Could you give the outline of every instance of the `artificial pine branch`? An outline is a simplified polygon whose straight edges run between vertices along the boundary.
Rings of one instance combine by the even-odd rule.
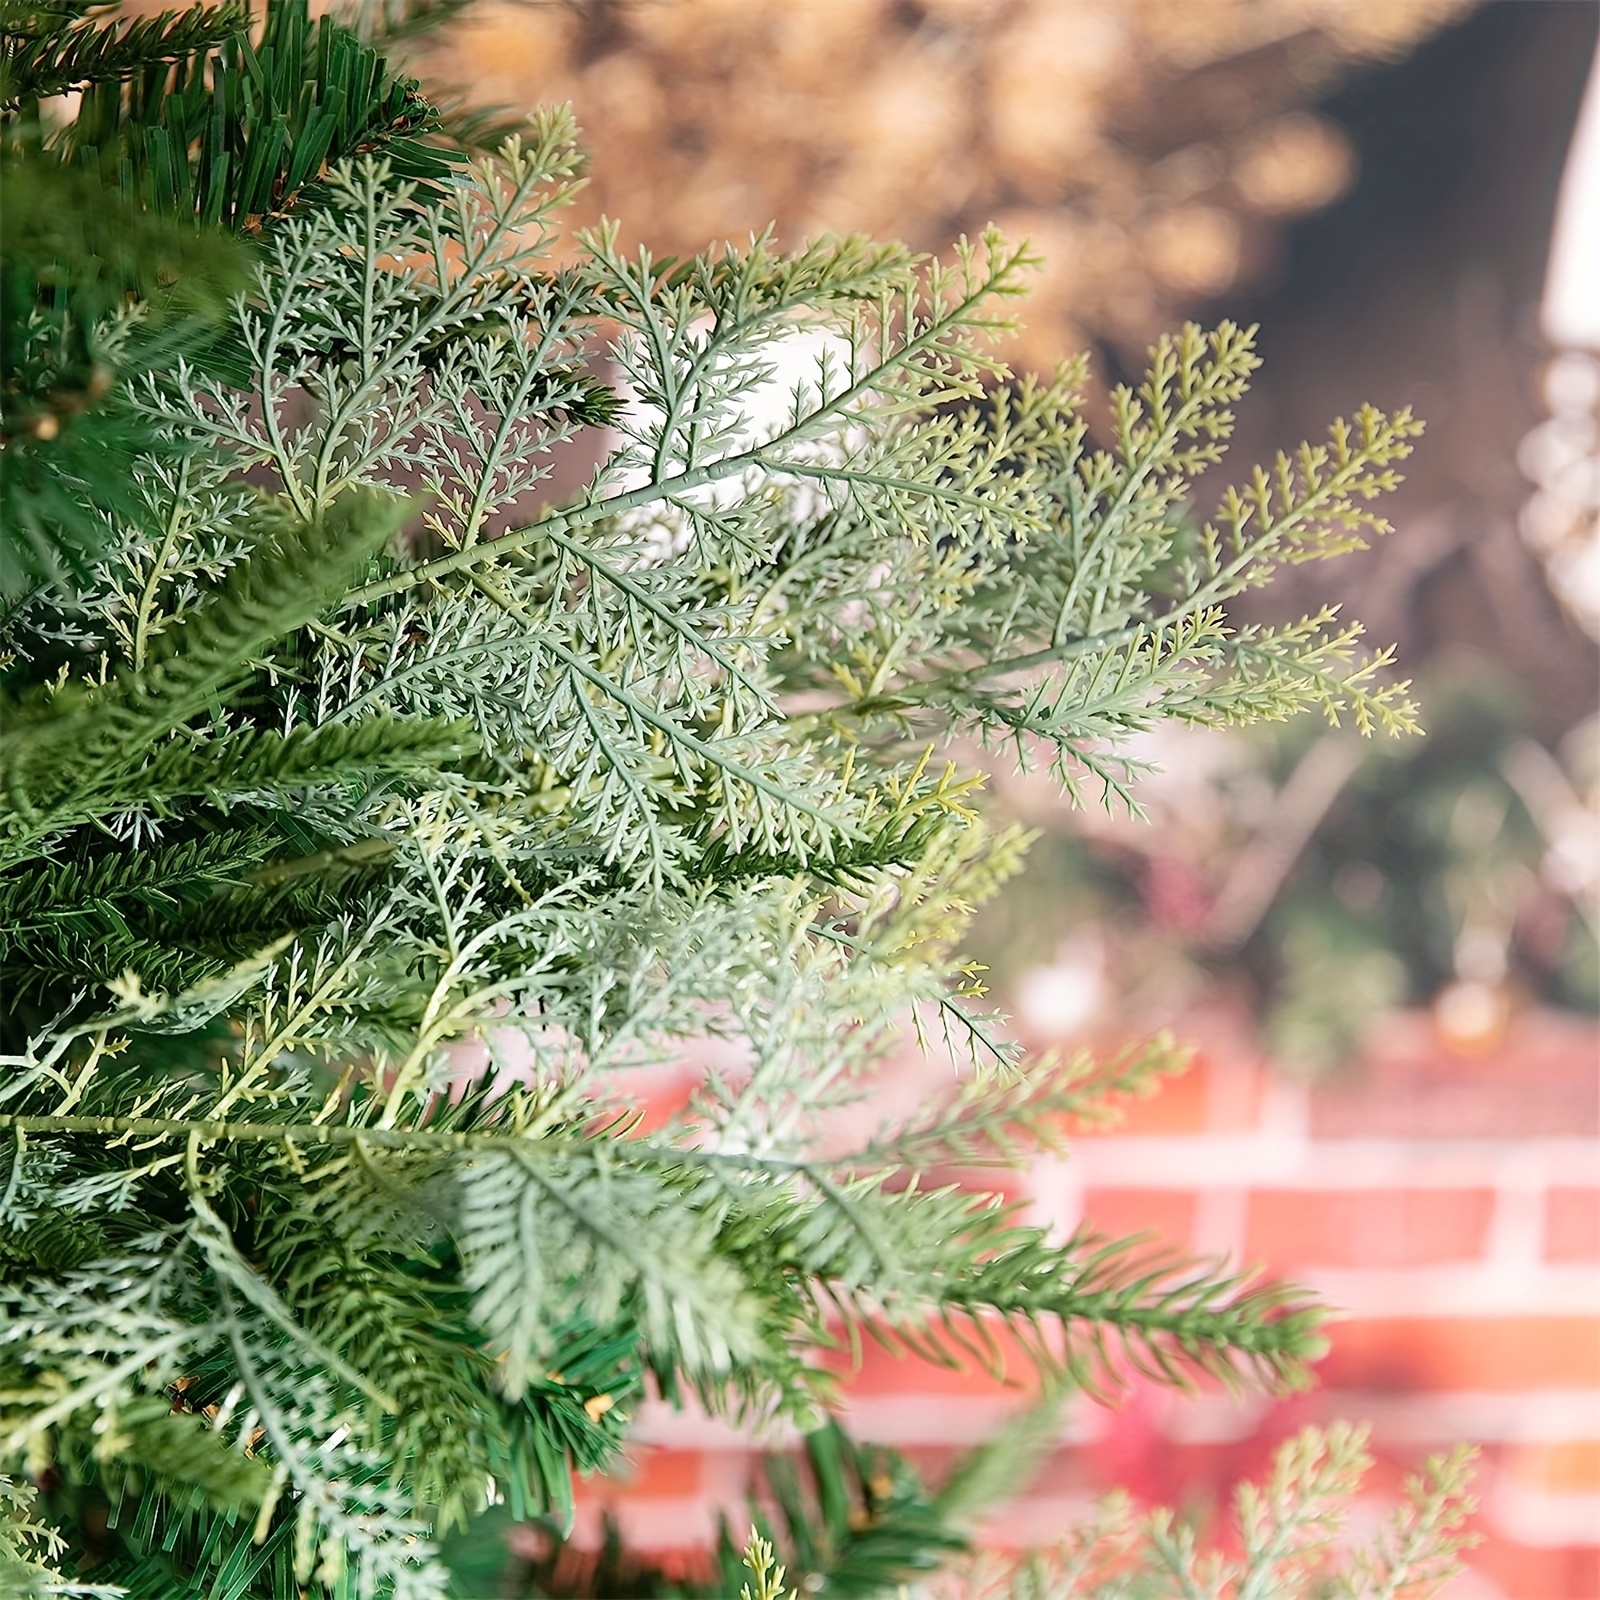
[[[126,81],[157,66],[185,63],[247,28],[249,18],[243,6],[227,5],[136,18],[107,26],[84,21],[72,7],[54,11],[8,0],[0,9],[0,106],[37,101],[102,83]]]
[[[1265,1484],[1241,1483],[1233,1498],[1234,1539],[1203,1540],[1204,1529],[1163,1507],[1139,1516],[1125,1494],[1113,1495],[1092,1520],[1048,1549],[1031,1552],[1019,1560],[981,1559],[960,1566],[933,1587],[934,1600],[1124,1600],[1186,1600],[1201,1594],[1221,1600],[1311,1600],[1333,1595],[1345,1600],[1392,1600],[1401,1595],[1427,1600],[1461,1567],[1460,1554],[1477,1541],[1463,1526],[1476,1506],[1469,1493],[1471,1451],[1431,1458],[1406,1484],[1403,1501],[1381,1527],[1353,1540],[1345,1532],[1353,1502],[1373,1464],[1362,1429],[1339,1423],[1327,1430],[1307,1429],[1280,1446]]]
[[[125,412],[104,405],[122,372],[155,369],[196,346],[227,311],[229,297],[247,278],[242,251],[221,236],[147,214],[87,170],[69,168],[27,136],[0,145],[0,601],[10,606],[42,584],[86,572],[89,559],[112,537],[117,520],[138,515],[134,468],[162,449],[159,432]]]
[[[104,406],[121,372],[152,370],[182,358],[229,368],[231,341],[211,337],[216,316],[244,275],[241,257],[217,232],[218,226],[252,235],[291,208],[315,204],[331,166],[359,152],[385,151],[392,165],[432,184],[451,171],[450,155],[428,143],[438,121],[413,82],[396,78],[380,55],[331,17],[312,25],[305,0],[272,0],[256,37],[247,11],[231,3],[121,22],[101,9],[75,4],[38,6],[11,0],[0,10],[0,205],[0,598],[11,603],[40,584],[73,574],[138,508],[128,488],[163,437],[127,410]],[[63,123],[51,99],[71,91],[81,98]]]
[[[306,0],[276,0],[266,8],[265,28],[258,41],[236,25],[215,48],[180,56],[168,72],[107,75],[88,86],[76,116],[58,137],[64,159],[115,172],[120,188],[152,212],[192,215],[205,222],[254,233],[304,200],[332,166],[364,150],[384,150],[397,171],[434,183],[450,172],[450,158],[425,142],[438,123],[413,82],[393,79],[381,57],[331,17],[311,23]]]
[[[805,1435],[801,1456],[775,1452],[764,1459],[751,1495],[752,1532],[741,1547],[724,1521],[713,1571],[670,1575],[627,1545],[611,1521],[601,1550],[584,1553],[553,1537],[546,1553],[534,1560],[492,1559],[478,1567],[506,1593],[546,1600],[609,1600],[621,1596],[721,1600],[753,1574],[778,1595],[787,1572],[799,1593],[819,1590],[860,1599],[912,1592],[938,1600],[1140,1600],[1305,1600],[1326,1595],[1351,1600],[1427,1600],[1460,1568],[1460,1553],[1476,1541],[1462,1526],[1475,1507],[1468,1494],[1470,1451],[1432,1458],[1406,1485],[1403,1500],[1382,1526],[1352,1541],[1346,1529],[1355,1497],[1372,1465],[1363,1431],[1346,1425],[1305,1430],[1279,1448],[1265,1483],[1241,1482],[1233,1497],[1234,1540],[1214,1540],[1193,1511],[1183,1518],[1163,1507],[1140,1516],[1120,1491],[1057,1544],[1006,1557],[972,1552],[973,1518],[1028,1475],[1054,1437],[1059,1408],[1048,1403],[957,1461],[939,1490],[930,1490],[897,1452],[855,1442],[835,1423]]]

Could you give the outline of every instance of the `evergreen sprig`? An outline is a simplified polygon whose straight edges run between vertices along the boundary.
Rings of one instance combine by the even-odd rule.
[[[43,6],[7,0],[0,7],[0,106],[41,100],[98,84],[124,82],[157,66],[188,62],[245,30],[249,16],[242,5],[200,6],[181,12],[165,12],[101,26],[85,19],[86,5]]]
[[[549,1600],[600,1600],[633,1595],[661,1600],[721,1600],[755,1579],[774,1600],[814,1591],[864,1598],[915,1591],[938,1600],[1164,1600],[1298,1600],[1337,1595],[1346,1600],[1426,1600],[1461,1569],[1460,1553],[1477,1541],[1464,1527],[1476,1504],[1469,1495],[1471,1451],[1431,1458],[1405,1485],[1402,1500],[1379,1527],[1350,1536],[1350,1509],[1372,1465],[1364,1431],[1345,1424],[1303,1431],[1280,1446],[1265,1482],[1242,1481],[1233,1495],[1233,1537],[1209,1526],[1205,1508],[1137,1513],[1120,1490],[1054,1544],[1017,1555],[978,1554],[971,1548],[974,1517],[1027,1478],[1059,1437],[1060,1407],[1048,1404],[1012,1419],[995,1438],[960,1457],[937,1492],[929,1489],[896,1451],[855,1442],[834,1422],[803,1437],[803,1453],[774,1452],[765,1457],[751,1495],[751,1534],[741,1547],[725,1519],[714,1565],[670,1573],[627,1545],[610,1519],[599,1551],[578,1551],[558,1537],[534,1560],[490,1551],[470,1566],[501,1593]]]
[[[147,45],[147,60],[172,61],[167,71],[107,69],[86,83],[78,113],[57,137],[66,160],[114,173],[117,186],[150,212],[191,215],[203,222],[252,233],[300,203],[332,166],[365,150],[382,149],[397,172],[435,182],[450,172],[450,158],[426,142],[438,122],[414,82],[392,77],[383,58],[331,16],[311,22],[307,0],[277,0],[266,8],[264,31],[255,39],[232,11],[233,28],[221,30],[216,12],[171,21],[169,33],[188,26],[199,47],[187,52],[174,52],[163,38],[129,39]]]
[[[5,0],[0,15],[0,599],[11,604],[42,582],[73,573],[113,535],[110,523],[136,515],[130,485],[152,462],[162,437],[127,409],[105,405],[122,374],[163,368],[181,356],[239,369],[230,340],[213,337],[214,325],[247,275],[243,254],[220,230],[255,234],[289,209],[315,204],[330,166],[361,152],[385,151],[393,166],[433,183],[451,170],[451,157],[432,140],[439,122],[413,82],[397,77],[380,54],[333,17],[311,22],[305,0],[270,0],[258,32],[246,8],[232,3],[121,21],[102,6]],[[78,94],[75,112],[63,121],[56,96]]]

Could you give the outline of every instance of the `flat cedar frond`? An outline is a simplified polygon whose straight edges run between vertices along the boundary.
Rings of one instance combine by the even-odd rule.
[[[558,221],[581,167],[569,115],[543,112],[494,155],[457,163],[427,145],[434,113],[354,31],[272,3],[260,39],[215,39],[216,13],[125,26],[27,7],[32,69],[89,83],[76,115],[28,159],[109,159],[140,218],[213,220],[257,235],[253,276],[205,339],[131,369],[158,333],[159,226],[95,279],[19,360],[2,464],[33,498],[0,629],[7,717],[0,739],[0,1470],[51,1473],[108,1510],[103,1538],[67,1500],[0,1522],[0,1560],[151,1594],[404,1600],[444,1593],[430,1540],[503,1497],[517,1516],[571,1517],[571,1474],[612,1462],[645,1383],[731,1411],[814,1419],[830,1380],[812,1356],[844,1324],[941,1359],[1106,1388],[1125,1370],[1292,1383],[1317,1347],[1317,1312],[1293,1291],[1088,1236],[1062,1243],[959,1191],[920,1188],[923,1167],[1018,1159],[1168,1069],[1167,1048],[1027,1069],[959,950],[966,919],[1019,866],[1026,837],[984,824],[972,779],[932,753],[963,733],[1138,805],[1129,738],[1163,721],[1246,722],[1312,708],[1390,732],[1410,726],[1410,703],[1331,611],[1280,629],[1235,628],[1225,605],[1272,570],[1381,531],[1366,502],[1390,483],[1416,424],[1370,411],[1231,494],[1209,525],[1191,515],[1190,478],[1218,459],[1255,359],[1246,329],[1186,330],[1156,346],[1144,385],[1115,393],[1111,448],[1090,449],[1080,363],[1047,382],[1016,380],[990,352],[1032,263],[992,232],[936,262],[854,237],[783,252],[769,234],[678,262],[623,252],[614,228],[563,241]],[[860,1092],[905,1025],[944,1037],[964,1076],[904,1124],[821,1160],[825,1115]],[[910,1491],[854,1548],[861,1573],[907,1570],[894,1540],[935,1537]],[[32,265],[7,278],[7,330],[56,304]],[[695,1081],[677,1106],[649,1106],[637,1069],[675,1064]],[[565,503],[547,500],[556,466],[588,456],[594,472]],[[363,35],[406,25],[416,6],[363,7]],[[72,499],[94,524],[79,541],[51,508]],[[100,424],[125,430],[122,456],[88,450]]]

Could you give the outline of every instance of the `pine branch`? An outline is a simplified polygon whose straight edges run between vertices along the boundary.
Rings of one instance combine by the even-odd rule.
[[[214,975],[227,964],[196,951],[181,923],[220,889],[242,886],[249,871],[281,848],[281,840],[272,830],[256,827],[183,840],[156,850],[60,858],[0,875],[0,970],[12,999],[35,997],[32,991],[65,984],[68,991],[86,981],[103,984],[131,969],[159,987],[182,988]]]
[[[118,378],[131,371],[154,372],[199,344],[222,317],[229,296],[246,278],[245,260],[232,242],[143,212],[86,171],[70,170],[26,142],[0,153],[0,601],[14,603],[42,584],[84,578],[91,559],[113,538],[116,522],[139,516],[135,461],[169,451],[156,429],[116,406]]]
[[[1276,1286],[1246,1291],[1245,1280],[1145,1251],[1138,1239],[1110,1243],[1083,1232],[1063,1246],[1052,1245],[1040,1231],[1012,1226],[997,1202],[950,1190],[901,1196],[882,1192],[881,1175],[842,1186],[819,1181],[817,1198],[793,1205],[793,1221],[766,1221],[806,1275],[826,1280],[832,1299],[868,1325],[875,1335],[949,1365],[969,1356],[999,1374],[1007,1365],[993,1329],[1002,1325],[1034,1369],[1095,1392],[1116,1380],[1116,1357],[1160,1380],[1183,1388],[1188,1366],[1231,1386],[1248,1377],[1291,1388],[1307,1382],[1308,1364],[1321,1350],[1320,1313],[1296,1291]]]
[[[169,73],[144,74],[124,83],[92,83],[60,146],[66,160],[118,169],[123,191],[151,212],[189,216],[238,231],[258,231],[267,221],[320,196],[320,185],[332,165],[370,149],[384,149],[396,172],[434,186],[450,177],[452,161],[425,142],[437,123],[414,83],[391,79],[382,57],[329,17],[311,25],[305,0],[272,0],[259,44],[236,30],[213,52],[181,59]]]
[[[249,15],[241,5],[225,4],[211,8],[198,5],[190,10],[130,19],[107,26],[93,23],[61,26],[72,17],[59,13],[46,21],[42,13],[34,12],[26,19],[6,14],[0,37],[0,107],[35,101],[108,82],[124,82],[157,66],[187,63],[247,28]]]
[[[607,1159],[597,1150],[542,1157],[523,1144],[500,1156],[481,1156],[462,1175],[456,1238],[463,1257],[464,1285],[473,1297],[473,1315],[503,1363],[499,1380],[510,1397],[519,1396],[527,1380],[527,1362],[557,1360],[550,1336],[551,1309],[578,1300],[586,1317],[600,1325],[615,1321],[626,1306],[634,1313],[658,1360],[709,1386],[730,1376],[735,1365],[759,1363],[762,1356],[757,1303],[732,1266],[714,1249],[714,1234],[650,1170]]]
[[[1341,1423],[1328,1430],[1306,1429],[1279,1448],[1266,1485],[1242,1484],[1235,1497],[1236,1538],[1215,1544],[1201,1540],[1201,1529],[1165,1508],[1137,1517],[1125,1494],[1104,1501],[1097,1516],[1053,1547],[1015,1559],[985,1559],[964,1564],[933,1587],[934,1600],[1122,1600],[1131,1593],[1154,1600],[1191,1600],[1199,1594],[1233,1600],[1308,1600],[1330,1594],[1349,1600],[1394,1600],[1402,1593],[1426,1600],[1459,1569],[1459,1553],[1473,1541],[1460,1533],[1470,1509],[1464,1453],[1431,1460],[1423,1474],[1407,1482],[1404,1501],[1378,1534],[1353,1543],[1341,1535],[1372,1464],[1364,1431]]]
[[[207,605],[197,607],[159,639],[143,666],[89,696],[67,690],[13,711],[0,741],[0,765],[5,785],[0,862],[24,860],[49,836],[103,812],[116,803],[160,802],[182,794],[238,792],[220,770],[206,768],[204,748],[147,764],[148,749],[198,714],[240,690],[246,675],[269,645],[313,619],[343,583],[348,570],[388,537],[398,519],[394,500],[354,496],[313,524],[263,517],[252,558],[237,565]],[[251,766],[256,777],[310,775],[318,769],[314,753],[335,741],[307,736],[295,741],[257,739],[244,764],[247,793]],[[429,747],[436,753],[442,742],[431,730],[421,736],[400,734],[398,744]],[[399,750],[377,762],[393,764]]]
[[[1120,1101],[1159,1093],[1162,1079],[1186,1071],[1191,1057],[1168,1036],[1163,1035],[1105,1058],[1083,1050],[1061,1061],[1032,1064],[1026,1074],[999,1088],[980,1077],[967,1078],[945,1100],[932,1102],[922,1113],[881,1132],[843,1161],[868,1168],[902,1166],[916,1171],[942,1165],[1017,1165],[1039,1149],[1062,1150],[1068,1132],[1116,1123],[1121,1114]]]
[[[908,1464],[894,1452],[855,1443],[833,1422],[805,1436],[805,1479],[788,1457],[773,1454],[763,1462],[764,1494],[756,1502],[750,1540],[767,1553],[770,1587],[781,1585],[786,1567],[772,1568],[772,1549],[783,1550],[787,1567],[800,1579],[801,1592],[823,1588],[848,1600],[868,1600],[916,1582],[966,1548],[964,1538],[952,1528]],[[725,1581],[751,1557],[737,1554],[724,1522],[720,1554]]]

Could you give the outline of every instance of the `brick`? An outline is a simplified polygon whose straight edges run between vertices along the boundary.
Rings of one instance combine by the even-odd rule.
[[[1026,1493],[1031,1496],[1072,1498],[1091,1501],[1102,1495],[1107,1488],[1097,1468],[1093,1452],[1075,1445],[1052,1450],[1034,1469],[1025,1486]]]
[[[1331,1325],[1332,1348],[1319,1369],[1323,1384],[1397,1393],[1460,1390],[1532,1392],[1544,1389],[1591,1389],[1600,1387],[1600,1318],[1578,1315],[1354,1318]]]
[[[1522,1444],[1508,1455],[1507,1470],[1514,1473],[1525,1487],[1538,1492],[1561,1495],[1600,1495],[1600,1439],[1570,1439]],[[1600,1527],[1595,1534],[1600,1540]]]
[[[677,1559],[670,1563],[684,1574],[704,1570],[704,1554],[715,1545],[717,1534],[717,1506],[698,1495],[686,1498],[656,1499],[630,1496],[620,1500],[610,1509],[621,1527],[624,1547],[642,1559],[665,1565],[674,1553]]]
[[[1310,1266],[1402,1267],[1473,1258],[1484,1253],[1494,1208],[1494,1192],[1488,1188],[1388,1189],[1325,1191],[1294,1189],[1256,1191],[1250,1195],[1244,1252],[1248,1261],[1297,1270]]]
[[[1193,1237],[1198,1201],[1195,1194],[1186,1191],[1108,1187],[1090,1189],[1084,1198],[1083,1221],[1097,1231],[1114,1238],[1152,1231],[1165,1243],[1181,1248],[1188,1246]]]
[[[998,1333],[996,1339],[1007,1359],[1007,1381],[997,1380],[968,1358],[960,1368],[945,1367],[910,1353],[895,1354],[864,1335],[859,1367],[851,1368],[847,1351],[831,1351],[823,1364],[841,1375],[846,1391],[866,1396],[926,1396],[929,1404],[936,1406],[943,1396],[987,1397],[1017,1405],[1038,1386],[1032,1365],[1009,1337]]]
[[[985,1512],[978,1527],[978,1547],[985,1552],[1003,1552],[1013,1555],[1052,1546],[1073,1528],[1086,1524],[1094,1517],[1099,1495],[1055,1496],[1032,1491]]]
[[[1486,1593],[1506,1596],[1508,1600],[1593,1600],[1600,1591],[1600,1547],[1532,1547],[1496,1534],[1490,1518],[1479,1517],[1474,1525],[1483,1541],[1466,1555],[1470,1570],[1496,1586]],[[1463,1597],[1485,1594],[1482,1588],[1464,1587]]]
[[[1100,1492],[1123,1488],[1144,1506],[1228,1504],[1239,1481],[1266,1479],[1276,1447],[1309,1423],[1326,1421],[1318,1394],[1304,1391],[1272,1401],[1263,1396],[1231,1397],[1211,1383],[1198,1402],[1137,1376],[1103,1413],[1104,1428],[1089,1441],[1084,1453],[1094,1473]]]
[[[658,1133],[669,1121],[683,1113],[703,1080],[703,1074],[695,1067],[685,1062],[673,1062],[614,1071],[601,1076],[600,1085],[617,1096],[617,1105],[631,1105],[641,1114],[633,1132],[640,1137]]]
[[[1319,1137],[1409,1136],[1419,1138],[1481,1138],[1499,1140],[1540,1136],[1591,1136],[1600,1130],[1600,1030],[1589,1019],[1552,1012],[1529,1012],[1518,1016],[1496,1048],[1474,1059],[1453,1054],[1438,1037],[1429,1014],[1417,1011],[1387,1020],[1364,1063],[1330,1076],[1312,1090],[1310,1106],[1312,1132]]]
[[[948,1479],[953,1471],[967,1456],[967,1447],[956,1446],[908,1445],[894,1447],[913,1469],[924,1484],[936,1489]],[[872,1432],[857,1427],[854,1434],[859,1440],[876,1443],[880,1442]]]
[[[1207,1131],[1211,1097],[1209,1091],[1210,1063],[1198,1056],[1185,1073],[1161,1081],[1153,1094],[1144,1098],[1130,1097],[1115,1101],[1118,1115],[1106,1130],[1116,1135],[1183,1134],[1201,1134]]]
[[[976,1395],[941,1395],[936,1405],[930,1406],[924,1393],[884,1396],[852,1388],[846,1406],[846,1422],[854,1436],[903,1450],[967,1449],[987,1442],[1007,1425],[1020,1402],[1017,1392],[996,1386],[990,1392]]]
[[[1373,1506],[1391,1504],[1424,1452],[1479,1433],[1487,1442],[1477,1481],[1489,1543],[1474,1553],[1458,1600],[1494,1592],[1507,1600],[1597,1600],[1600,1562],[1580,1513],[1600,1481],[1600,1443],[1564,1412],[1553,1429],[1517,1421],[1563,1398],[1556,1391],[1600,1391],[1600,1318],[1549,1312],[1518,1315],[1417,1314],[1424,1303],[1408,1296],[1414,1270],[1439,1264],[1450,1283],[1499,1270],[1454,1265],[1509,1251],[1507,1239],[1555,1264],[1600,1262],[1600,1192],[1582,1158],[1596,1127],[1594,1027],[1536,1015],[1517,1019],[1502,1048],[1471,1060],[1449,1054],[1422,1015],[1399,1018],[1364,1065],[1310,1089],[1311,1166],[1267,1163],[1256,1180],[1240,1164],[1276,1127],[1295,1137],[1303,1126],[1273,1101],[1257,1047],[1223,1015],[1180,1030],[1203,1045],[1191,1071],[1128,1110],[1107,1141],[1077,1131],[1060,1192],[1040,1187],[1040,1210],[1078,1216],[1112,1236],[1148,1232],[1179,1248],[1204,1249],[1221,1195],[1228,1245],[1287,1274],[1322,1269],[1356,1306],[1364,1268],[1377,1271],[1386,1297],[1367,1304],[1403,1313],[1335,1322],[1321,1389],[1239,1415],[1191,1415],[1182,1402],[1137,1380],[1109,1409],[1084,1407],[1022,1494],[985,1521],[984,1545],[1035,1544],[1081,1518],[1097,1495],[1120,1482],[1146,1501],[1188,1505],[1223,1500],[1240,1478],[1263,1478],[1274,1445],[1304,1422],[1371,1411],[1378,1462],[1366,1486]],[[1030,1363],[1017,1356],[1005,1385],[971,1364],[956,1371],[866,1343],[857,1371],[841,1351],[830,1359],[862,1437],[900,1444],[934,1483],[960,1452],[1024,1403],[1034,1384]],[[711,1507],[739,1507],[753,1462],[732,1444],[665,1435],[662,1448],[637,1451],[633,1474],[580,1489],[581,1521],[591,1539],[602,1504],[622,1511],[637,1541],[663,1552],[709,1541]],[[946,1068],[908,1057],[890,1067],[869,1106],[852,1108],[829,1133],[842,1149],[884,1118],[910,1113],[947,1084]],[[1024,1196],[1028,1177],[950,1169],[927,1177]],[[669,1070],[648,1085],[653,1115],[679,1103],[688,1083]],[[1507,1164],[1512,1139],[1547,1135],[1560,1141],[1549,1166],[1538,1144]],[[1518,1303],[1509,1295],[1482,1301],[1458,1294],[1449,1304],[1511,1313]],[[1130,1171],[1119,1170],[1119,1135],[1178,1136],[1129,1146]],[[1164,1151],[1211,1180],[1188,1189]],[[1509,1409],[1503,1428],[1481,1422],[1488,1401]],[[1317,1191],[1321,1171],[1347,1187]],[[1569,1266],[1548,1276],[1565,1284],[1577,1276]]]
[[[1545,1254],[1550,1261],[1575,1261],[1600,1260],[1600,1187],[1555,1187],[1546,1196],[1545,1229]]]
[[[1261,1124],[1272,1079],[1269,1064],[1256,1053],[1232,1055],[1219,1053],[1206,1053],[1208,1108],[1208,1131],[1216,1133],[1235,1133],[1253,1130]]]
[[[600,1492],[622,1490],[630,1499],[689,1496],[700,1494],[704,1485],[704,1452],[697,1449],[683,1449],[661,1446],[645,1446],[629,1448],[627,1463],[605,1478],[594,1480]]]

